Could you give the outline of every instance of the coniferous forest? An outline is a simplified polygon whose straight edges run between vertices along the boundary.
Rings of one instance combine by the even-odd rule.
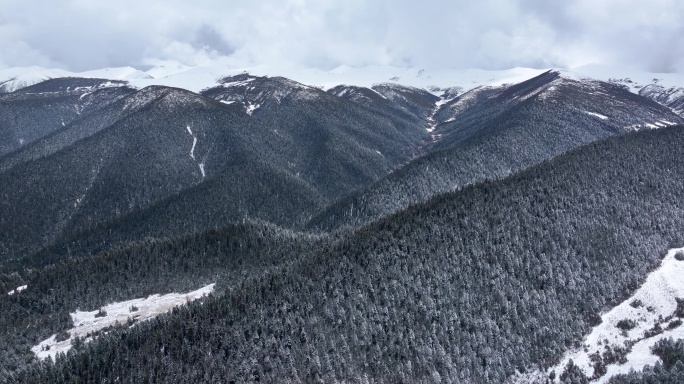
[[[565,352],[582,347],[583,339],[606,311],[633,295],[672,247],[684,247],[684,119],[662,104],[612,83],[567,79],[552,70],[519,84],[477,88],[463,94],[438,96],[421,89],[385,83],[371,88],[339,86],[326,91],[279,77],[232,76],[199,93],[159,85],[138,90],[117,83],[114,90],[103,80],[53,79],[0,96],[0,138],[8,138],[0,156],[0,383],[66,383],[97,382],[168,383],[189,382],[512,383],[525,372],[543,372],[559,363]],[[75,311],[102,311],[108,304],[173,292],[188,292],[215,283],[212,294],[145,321],[124,321],[86,340],[77,337],[71,350],[53,359],[40,360],[31,348],[47,338],[69,339]],[[614,383],[679,383],[684,373],[684,341],[664,338],[652,348],[660,363],[610,379]],[[542,377],[538,382],[589,383],[591,379],[571,363],[560,377]],[[647,121],[659,121],[658,129],[642,129]],[[23,134],[36,124],[32,138]]]
[[[24,293],[2,299],[4,382],[99,382],[103,381],[158,382],[240,382],[357,381],[367,379],[376,382],[501,382],[517,371],[552,365],[564,350],[578,343],[594,321],[596,314],[627,296],[658,263],[666,249],[683,243],[684,210],[679,204],[684,186],[684,132],[680,126],[619,136],[588,145],[505,179],[477,184],[440,196],[349,233],[316,236],[288,231],[263,223],[244,223],[187,237],[145,241],[84,259],[74,258],[22,276],[4,276],[3,283],[8,287],[20,280],[30,286]],[[85,343],[54,363],[26,363],[25,348],[39,338],[68,327],[68,311],[56,308],[96,307],[112,300],[196,286],[206,281],[218,281],[220,289],[210,297],[129,329],[117,328],[93,342]],[[629,379],[633,382],[649,382],[654,376],[675,377],[674,365],[669,363]],[[28,319],[41,324],[41,333],[32,333]],[[678,349],[677,343],[663,349]]]

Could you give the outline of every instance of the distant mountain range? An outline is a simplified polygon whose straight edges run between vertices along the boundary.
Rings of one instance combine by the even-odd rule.
[[[140,381],[134,370],[156,371],[160,381],[209,381],[223,377],[246,381],[501,382],[529,369],[541,372],[554,365],[608,307],[633,292],[666,249],[684,240],[678,197],[684,175],[680,162],[684,130],[684,75],[638,73],[593,65],[569,71],[514,68],[506,71],[454,70],[438,71],[376,67],[324,71],[293,69],[162,66],[144,72],[128,67],[76,73],[35,67],[0,70],[0,287],[12,295],[0,295],[0,382],[67,381],[64,371],[86,381],[115,380],[114,371],[94,372],[105,361],[113,362],[124,381]],[[204,303],[88,343],[54,365],[35,365],[31,346],[74,325],[68,313],[157,293],[196,289],[215,282],[220,289]],[[127,359],[146,359],[150,364],[143,369]],[[183,336],[183,322],[199,332]],[[203,351],[212,351],[204,363],[198,362]]]

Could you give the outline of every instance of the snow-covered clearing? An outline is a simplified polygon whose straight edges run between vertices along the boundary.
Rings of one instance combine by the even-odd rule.
[[[20,286],[8,292],[7,295],[14,295],[14,294],[22,291],[26,289],[27,287],[27,285],[22,285],[24,286]]]
[[[652,365],[660,359],[651,353],[651,348],[659,339],[671,337],[675,339],[684,338],[684,328],[676,315],[678,307],[677,298],[684,298],[684,260],[678,260],[677,253],[684,254],[684,248],[677,248],[669,251],[658,269],[650,273],[645,282],[631,297],[601,316],[602,323],[598,325],[585,338],[582,349],[568,352],[558,365],[548,370],[547,374],[554,370],[557,380],[571,359],[590,379],[594,376],[595,364],[591,356],[596,360],[599,354],[603,360],[606,351],[611,350],[615,353],[622,349],[627,352],[624,363],[617,362],[606,364],[607,372],[599,378],[595,378],[590,382],[603,383],[618,373],[627,373],[630,369],[641,370],[647,364]]]
[[[164,295],[155,294],[144,298],[139,298],[107,305],[98,310],[82,312],[78,310],[71,314],[74,327],[67,331],[69,335],[65,340],[57,341],[56,334],[38,344],[31,349],[41,361],[49,357],[54,360],[58,353],[65,353],[70,350],[76,337],[82,338],[86,342],[91,340],[104,329],[119,324],[126,324],[129,320],[137,322],[151,319],[161,314],[168,312],[175,307],[200,298],[214,291],[215,284],[211,284],[197,290],[186,293],[172,293]]]

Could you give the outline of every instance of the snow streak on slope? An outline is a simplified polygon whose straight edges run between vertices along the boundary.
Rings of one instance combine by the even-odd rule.
[[[57,341],[57,335],[54,335],[35,346],[31,349],[41,361],[49,357],[54,360],[58,353],[65,353],[70,350],[76,337],[82,338],[86,342],[92,340],[99,332],[108,327],[126,323],[130,321],[135,322],[148,320],[167,312],[175,307],[200,298],[214,291],[214,283],[197,290],[186,293],[172,293],[164,295],[155,294],[145,298],[141,298],[110,304],[98,310],[86,312],[77,311],[71,314],[74,327],[68,330],[69,336],[65,340]]]
[[[194,153],[198,140],[196,136],[194,134],[189,124],[186,127],[187,132],[192,136],[193,140],[192,146],[189,154],[192,159],[196,161],[196,159]],[[203,163],[199,163],[198,165],[203,178],[206,176]]]
[[[436,128],[438,124],[437,120],[435,118],[436,115],[442,105],[446,104],[449,101],[445,99],[441,99],[436,102],[436,103],[427,120],[428,120],[429,125],[426,129],[427,133],[432,133]]]
[[[536,372],[515,378],[514,381],[520,383],[541,382],[553,372],[557,382],[566,367],[571,360],[590,378],[592,383],[604,383],[618,373],[628,373],[630,369],[641,370],[647,364],[652,365],[660,359],[651,353],[651,347],[660,339],[667,338],[680,339],[684,338],[684,327],[681,320],[684,315],[684,247],[670,250],[662,261],[660,267],[649,274],[645,282],[632,296],[601,316],[601,324],[597,325],[585,339],[581,348],[566,354],[558,365],[549,369],[546,373]]]
[[[604,115],[599,114],[594,112],[586,111],[584,111],[586,114],[597,117],[600,119],[604,120],[608,119],[608,117]]]

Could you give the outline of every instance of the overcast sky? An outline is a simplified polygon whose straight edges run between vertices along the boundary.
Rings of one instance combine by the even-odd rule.
[[[406,67],[499,69],[514,67],[571,67],[588,63],[613,64],[653,71],[684,72],[684,1],[674,0],[302,0],[0,0],[0,67],[37,65],[78,71],[128,65],[143,69],[160,63],[175,62],[191,65],[226,64],[237,67],[262,64],[303,66],[331,69],[340,65],[360,66],[376,64]]]

